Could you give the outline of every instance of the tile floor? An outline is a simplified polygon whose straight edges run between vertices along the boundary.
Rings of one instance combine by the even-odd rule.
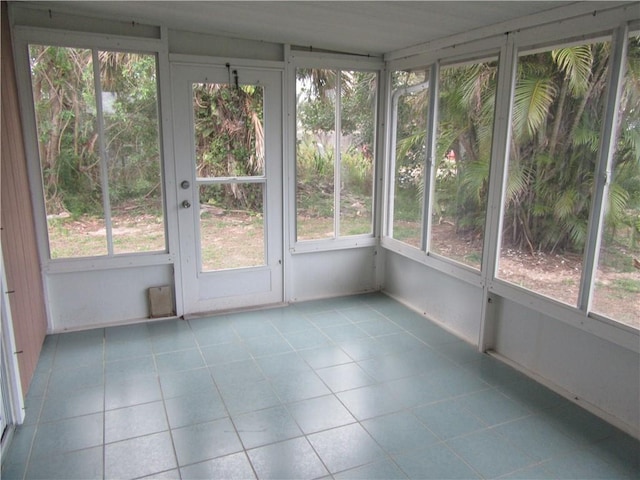
[[[640,443],[488,356],[479,354],[471,347],[380,293],[304,303],[289,307],[185,321],[169,321],[48,336],[26,403],[26,423],[18,428],[2,469],[2,479],[75,478],[225,478],[333,478],[337,479],[414,478],[640,478]]]

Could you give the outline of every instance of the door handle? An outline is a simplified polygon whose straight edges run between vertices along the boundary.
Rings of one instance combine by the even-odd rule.
[[[191,207],[191,203],[187,200],[184,200],[182,203],[182,207],[186,209],[190,208]]]

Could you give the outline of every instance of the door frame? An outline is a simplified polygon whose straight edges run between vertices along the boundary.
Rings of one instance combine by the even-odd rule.
[[[284,192],[283,188],[284,150],[284,111],[283,107],[284,89],[284,64],[280,62],[256,62],[174,55],[169,55],[169,70],[171,81],[171,106],[173,122],[173,143],[175,182],[171,194],[177,201],[174,213],[177,220],[179,241],[176,250],[176,261],[179,265],[175,273],[177,304],[181,305],[178,314],[187,317],[204,315],[209,313],[284,303]],[[264,209],[265,227],[266,265],[262,266],[212,272],[200,272],[198,266],[197,247],[198,243],[197,202],[194,193],[196,181],[193,165],[192,119],[183,118],[187,108],[180,102],[186,102],[185,81],[206,81],[208,72],[216,82],[223,72],[226,81],[228,71],[239,70],[241,82],[243,73],[260,77],[271,93],[265,96],[265,136],[266,140],[265,165],[266,188]],[[238,282],[247,284],[247,275],[250,271],[256,273],[260,282],[271,285],[269,291],[255,291],[247,290],[240,294],[229,295],[228,286]],[[200,298],[200,292],[213,290],[213,282],[222,294],[207,298]],[[181,187],[182,180],[188,180],[192,186],[187,194]],[[192,205],[190,209],[181,208],[183,200],[189,200]],[[194,228],[190,229],[185,228],[187,214]],[[185,155],[187,138],[190,142],[190,155]]]

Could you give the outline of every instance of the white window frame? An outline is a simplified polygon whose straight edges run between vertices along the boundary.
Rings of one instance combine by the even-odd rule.
[[[288,113],[291,135],[289,143],[289,156],[292,160],[292,173],[289,177],[288,191],[293,192],[288,202],[290,227],[288,243],[292,254],[376,246],[378,242],[378,223],[376,215],[380,187],[378,182],[381,156],[380,139],[384,127],[380,124],[382,103],[381,94],[384,88],[382,72],[384,68],[384,63],[381,59],[312,52],[292,51],[287,62],[289,70],[288,77],[288,95],[296,95],[296,69],[322,69],[342,71],[359,71],[376,73],[378,81],[377,102],[375,114],[376,135],[374,137],[375,141],[372,201],[372,229],[371,233],[359,235],[343,236],[336,235],[336,224],[340,222],[340,212],[334,212],[334,237],[325,239],[297,240],[297,209],[295,192],[297,187],[296,164],[296,101],[292,101]],[[334,192],[334,196],[339,195],[339,183],[337,183]],[[334,175],[339,179],[339,168],[334,168]],[[337,115],[341,114],[338,101],[336,108]]]
[[[170,107],[166,100],[169,96],[164,80],[168,75],[168,52],[166,29],[161,29],[162,38],[156,39],[66,31],[17,25],[12,29],[19,98],[25,141],[25,147],[33,207],[38,248],[43,272],[60,273],[99,269],[169,264],[175,262],[175,250],[177,246],[177,220],[170,214],[172,205],[176,202],[172,199],[171,185],[174,181],[167,163],[167,156],[172,150],[169,115]],[[28,48],[29,44],[49,45],[61,47],[91,49],[95,51],[104,50],[148,54],[156,56],[158,108],[158,126],[165,237],[165,251],[115,254],[87,257],[77,257],[50,259],[48,233],[44,195],[42,185],[42,175],[38,147],[36,121],[32,93]],[[105,209],[105,224],[109,228],[108,213]],[[97,98],[98,107],[101,101]]]
[[[388,237],[389,207],[392,203],[393,189],[390,161],[392,145],[392,91],[386,95],[387,144],[385,170],[384,222],[380,246],[425,265],[483,289],[485,306],[494,294],[510,300],[636,352],[640,352],[640,330],[590,310],[592,288],[601,238],[604,202],[612,152],[615,142],[615,122],[618,108],[607,108],[602,135],[607,135],[607,139],[601,143],[597,169],[597,180],[590,213],[589,236],[584,252],[583,270],[590,270],[582,276],[579,304],[576,308],[497,278],[504,190],[507,173],[507,155],[511,132],[511,97],[514,89],[518,54],[538,49],[583,42],[604,37],[610,38],[613,46],[608,84],[618,86],[608,90],[607,105],[617,105],[622,68],[629,31],[636,31],[640,26],[640,18],[637,13],[630,15],[632,7],[615,8],[557,21],[512,32],[495,32],[494,36],[460,45],[440,44],[430,52],[411,51],[413,55],[394,54],[386,65],[389,72],[406,69],[431,68],[438,64],[452,64],[465,56],[495,56],[494,49],[499,48],[498,64],[499,74],[494,119],[494,128],[482,265],[481,272],[441,256],[429,253],[423,240],[423,250],[413,247]],[[481,350],[488,344],[489,326],[485,308],[482,313],[480,343]],[[387,81],[390,85],[391,73],[387,73]],[[423,228],[428,229],[427,222],[423,220]]]

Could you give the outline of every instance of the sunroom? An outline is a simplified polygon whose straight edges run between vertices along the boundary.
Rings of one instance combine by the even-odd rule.
[[[194,478],[372,478],[530,478],[633,477],[639,474],[640,392],[640,2],[48,2],[2,1],[2,477]]]

